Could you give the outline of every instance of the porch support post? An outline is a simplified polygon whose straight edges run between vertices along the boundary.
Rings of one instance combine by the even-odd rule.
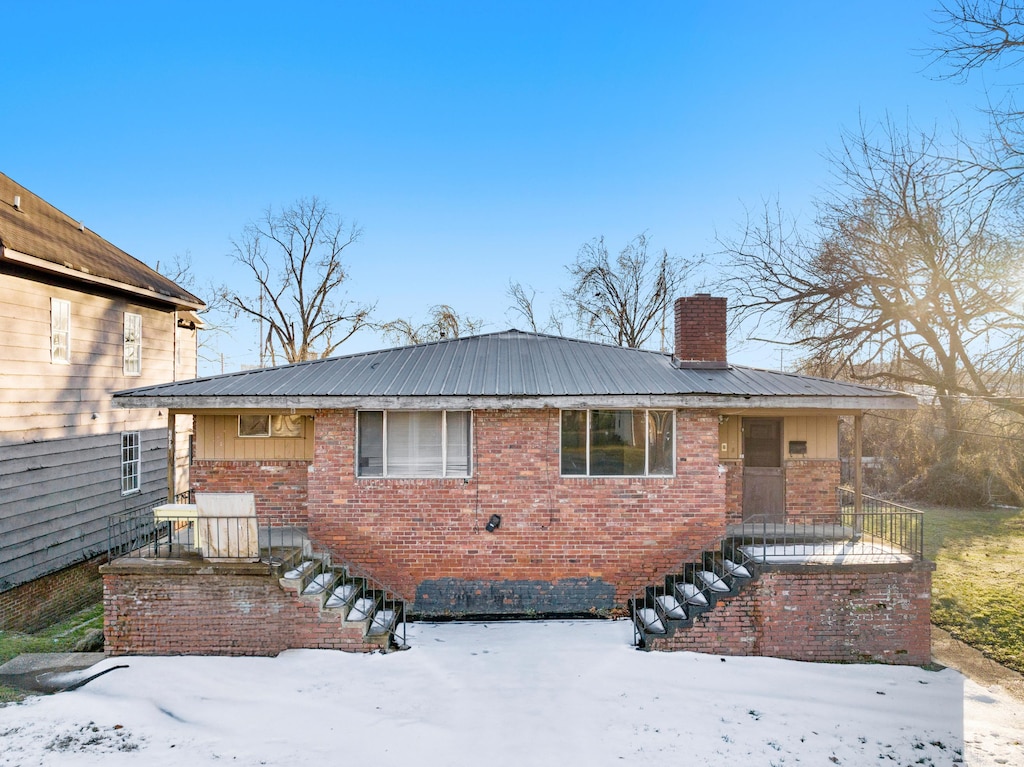
[[[175,412],[168,408],[167,413],[167,491],[168,495],[167,502],[170,503],[174,502],[175,492],[176,433],[175,432]]]
[[[859,532],[862,526],[862,445],[863,411],[854,417],[855,434],[854,439],[854,509],[855,529]]]

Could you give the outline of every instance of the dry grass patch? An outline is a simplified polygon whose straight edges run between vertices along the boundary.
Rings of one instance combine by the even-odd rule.
[[[1024,554],[1024,511],[1017,509],[960,509],[925,507],[925,554],[938,565],[933,579],[932,621],[956,638],[980,650],[987,656],[1015,670],[1024,672]]]

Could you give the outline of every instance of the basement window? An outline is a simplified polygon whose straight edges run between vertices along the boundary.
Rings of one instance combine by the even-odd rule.
[[[360,411],[358,415],[357,444],[357,475],[361,477],[469,477],[471,469],[471,411]]]
[[[302,438],[304,434],[304,417],[300,415],[284,414],[275,415],[262,414],[258,415],[238,415],[238,437],[243,438],[267,438],[271,437],[286,438]]]
[[[672,476],[674,464],[674,410],[564,410],[561,414],[561,475],[568,476]]]

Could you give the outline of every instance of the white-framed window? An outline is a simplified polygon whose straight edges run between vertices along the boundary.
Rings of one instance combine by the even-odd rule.
[[[71,359],[70,318],[70,301],[63,299],[51,298],[51,362],[67,364]]]
[[[140,491],[141,459],[140,431],[121,432],[121,495],[128,495]]]
[[[674,411],[651,409],[614,410],[610,409],[566,410],[561,411],[560,440],[561,475],[566,476],[672,476],[674,472]]]
[[[266,438],[271,437],[300,438],[304,436],[304,426],[305,418],[301,415],[284,414],[278,415],[259,414],[255,415],[238,415],[238,437],[243,438]]]
[[[361,477],[469,477],[471,473],[471,411],[439,411],[360,411],[357,415],[357,475]]]
[[[124,342],[123,371],[125,375],[140,375],[142,366],[142,318],[140,314],[124,312]]]

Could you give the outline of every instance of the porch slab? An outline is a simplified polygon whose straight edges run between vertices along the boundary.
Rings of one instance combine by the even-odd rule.
[[[813,541],[830,540],[845,540],[855,537],[855,531],[852,527],[835,524],[803,524],[761,523],[747,522],[742,524],[727,526],[727,537],[740,539],[767,540],[777,539]]]
[[[840,565],[878,565],[911,564],[916,561],[915,557],[887,544],[870,541],[850,541],[838,547],[835,543],[795,543],[741,546],[740,550],[746,555],[757,562],[771,564]]]

